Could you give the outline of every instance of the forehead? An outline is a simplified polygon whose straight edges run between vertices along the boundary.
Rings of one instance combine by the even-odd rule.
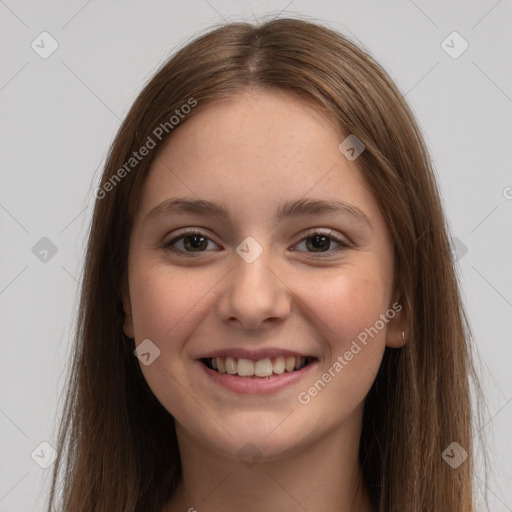
[[[171,136],[153,163],[143,191],[141,211],[146,212],[156,204],[173,196],[191,196],[204,199],[214,199],[232,205],[235,213],[240,213],[251,204],[253,213],[267,209],[268,205],[306,197],[337,199],[366,206],[366,211],[375,209],[376,205],[356,164],[346,159],[338,148],[345,135],[333,119],[318,107],[297,96],[275,91],[241,92],[228,99],[209,104],[181,125]]]

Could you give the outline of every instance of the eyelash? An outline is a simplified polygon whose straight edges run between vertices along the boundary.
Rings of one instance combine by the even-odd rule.
[[[310,229],[306,234],[296,245],[308,239],[314,238],[316,236],[324,236],[330,239],[339,245],[337,248],[323,252],[309,252],[316,258],[326,258],[351,246],[342,240],[332,235],[336,232],[332,230],[320,231],[316,229]],[[211,241],[207,235],[197,230],[189,230],[181,233],[168,242],[164,244],[162,248],[182,255],[186,253],[187,257],[197,257],[201,254],[208,251],[189,252],[171,247],[176,243],[181,240],[190,236],[199,235]],[[306,251],[298,251],[301,252],[308,252]]]

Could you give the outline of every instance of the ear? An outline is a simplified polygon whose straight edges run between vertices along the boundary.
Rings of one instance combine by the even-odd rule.
[[[129,289],[126,278],[123,285],[122,298],[124,312],[125,314],[123,326],[123,331],[128,338],[134,338],[133,317],[132,315],[131,304]]]
[[[396,293],[390,306],[390,320],[386,332],[386,346],[393,348],[400,348],[404,346],[409,338],[410,329],[409,326],[409,313],[405,302],[398,292]],[[403,330],[405,338],[401,335]],[[394,312],[394,316],[391,318],[392,312]]]

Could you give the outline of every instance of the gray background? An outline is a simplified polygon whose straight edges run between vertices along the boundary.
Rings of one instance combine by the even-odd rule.
[[[417,116],[433,158],[457,254],[462,291],[477,341],[479,365],[486,395],[485,433],[489,440],[492,472],[488,487],[493,511],[512,511],[512,445],[509,440],[512,422],[512,271],[512,174],[510,160],[512,137],[512,0],[459,2],[407,0],[390,2],[366,1],[273,1],[193,0],[177,2],[107,1],[36,2],[0,0],[0,120],[0,166],[1,170],[0,221],[2,231],[0,281],[1,342],[0,401],[0,512],[42,511],[51,469],[43,469],[31,456],[35,449],[42,461],[51,451],[42,442],[53,444],[77,304],[78,284],[93,203],[93,188],[97,185],[107,151],[120,123],[140,89],[159,64],[202,29],[220,21],[251,20],[262,15],[308,14],[351,37],[369,51],[390,73]],[[470,44],[458,58],[451,58],[441,43],[455,30]],[[47,30],[60,46],[45,60],[30,47],[33,41],[50,48],[38,35]],[[46,236],[58,251],[44,254]]]

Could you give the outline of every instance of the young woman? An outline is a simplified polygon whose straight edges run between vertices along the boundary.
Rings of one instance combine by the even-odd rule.
[[[388,75],[368,54],[341,35],[314,22],[296,19],[279,19],[256,25],[234,23],[215,28],[181,49],[152,78],[136,100],[113,144],[98,189],[85,264],[77,338],[48,511],[56,504],[58,476],[64,472],[59,510],[70,512],[285,511],[336,512],[469,512],[475,510],[470,381],[478,382],[471,360],[471,335],[459,294],[448,234],[430,159],[414,116]]]

